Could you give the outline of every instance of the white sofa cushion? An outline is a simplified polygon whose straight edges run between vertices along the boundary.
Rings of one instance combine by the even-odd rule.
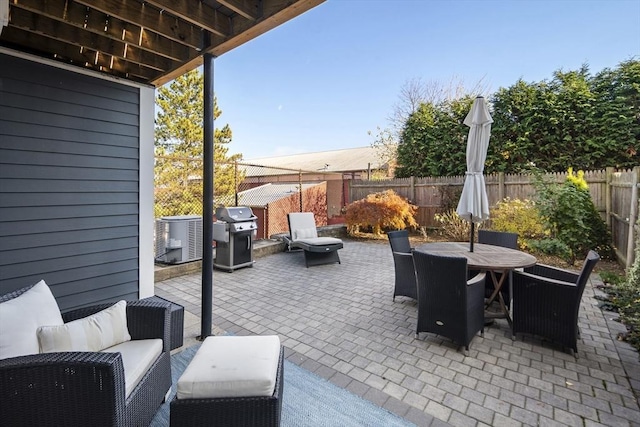
[[[75,320],[62,325],[42,326],[38,328],[37,335],[41,353],[72,351],[98,351],[131,340],[127,325],[126,310],[126,301],[122,300],[108,308],[85,318]]]
[[[278,336],[218,336],[206,338],[202,345],[177,383],[177,399],[264,396],[272,396],[275,388],[280,350],[280,341]]]
[[[127,398],[160,355],[163,349],[163,343],[162,339],[146,339],[144,340],[133,340],[121,343],[103,350],[102,352],[121,353],[124,367],[126,394]]]
[[[57,303],[45,281],[42,280],[18,297],[0,304],[0,359],[24,355],[35,354],[39,352],[39,346],[37,336],[37,329],[44,325],[63,325],[63,320]]]

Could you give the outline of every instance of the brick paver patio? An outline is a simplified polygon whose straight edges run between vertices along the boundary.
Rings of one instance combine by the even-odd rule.
[[[276,334],[280,336],[289,360],[421,426],[451,425],[468,426],[568,425],[573,426],[640,426],[640,365],[637,352],[627,344],[616,339],[623,326],[612,320],[616,315],[599,310],[592,285],[600,279],[594,274],[584,294],[580,316],[581,339],[578,344],[578,360],[553,345],[528,337],[512,340],[507,321],[498,320],[472,341],[468,358],[447,339],[424,333],[415,340],[416,301],[401,297],[392,302],[394,274],[391,252],[386,242],[362,242],[345,240],[345,247],[339,252],[343,263],[305,268],[302,252],[278,253],[257,259],[253,268],[243,268],[231,273],[214,271],[213,333],[230,332],[236,334]],[[201,276],[199,272],[156,283],[156,294],[185,306],[185,347],[193,344],[200,331]]]

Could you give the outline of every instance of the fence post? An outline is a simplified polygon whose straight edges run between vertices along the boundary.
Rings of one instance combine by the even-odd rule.
[[[626,265],[625,267],[627,271],[632,265],[634,261],[634,256],[635,232],[634,234],[638,212],[638,199],[640,167],[636,166],[633,171],[631,186],[631,203],[629,217],[629,229],[628,233]]]
[[[612,192],[611,188],[612,184],[611,184],[614,171],[614,167],[607,167],[606,170],[605,178],[606,183],[605,188],[605,210],[606,224],[609,230],[612,226],[612,216],[611,212],[612,202]]]
[[[411,202],[415,204],[416,198],[415,177],[415,176],[412,175],[410,179],[410,186]]]
[[[234,163],[234,183],[235,203],[236,208],[238,205],[238,163],[236,160]]]
[[[300,212],[303,212],[303,201],[302,196],[303,198],[302,174],[302,170],[299,170],[299,183],[298,181],[299,187],[299,206]]]
[[[505,196],[506,189],[505,184],[505,176],[504,172],[499,172],[498,175],[498,201],[500,201],[504,200]]]

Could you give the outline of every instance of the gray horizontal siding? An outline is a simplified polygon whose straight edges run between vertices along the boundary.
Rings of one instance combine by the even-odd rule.
[[[0,105],[0,115],[5,121],[12,122],[47,126],[53,130],[57,128],[64,129],[71,129],[91,132],[92,133],[109,133],[126,137],[137,138],[137,127],[132,125],[119,125],[112,122],[95,119],[91,119],[65,114],[61,114],[54,112],[45,112],[20,108],[13,108],[4,105]],[[2,101],[5,101],[4,96]]]
[[[65,123],[62,127],[73,127],[74,121],[77,117],[98,121],[102,123],[109,123],[119,129],[137,131],[137,125],[136,116],[134,115],[112,110],[105,110],[92,106],[85,105],[78,103],[70,103],[70,98],[62,98],[63,101],[38,97],[35,103],[32,95],[28,95],[5,92],[3,96],[5,103],[12,106],[11,110],[15,111],[15,115],[18,116],[25,111],[29,112],[28,122],[40,115],[44,117],[49,117],[51,111],[64,111],[64,117],[73,119],[69,125]],[[15,83],[11,81],[9,88]]]
[[[106,204],[125,203],[138,203],[138,195],[133,193],[107,193],[103,192],[98,194],[94,193],[75,194],[64,192],[53,194],[38,192],[23,194],[10,193],[2,194],[7,206],[24,206],[33,207],[40,206],[98,204],[102,203]]]
[[[30,256],[31,260],[27,259],[11,264],[2,267],[3,271],[10,277],[15,277],[25,272],[44,275],[50,272],[57,272],[71,270],[99,264],[134,259],[137,255],[137,248],[108,250],[103,247],[102,250],[91,253],[74,253],[73,249],[68,250],[73,254],[65,257],[52,257],[55,253],[56,248],[52,248],[44,254],[44,258],[40,259],[32,259],[36,256]],[[73,273],[69,273],[70,280]],[[109,247],[113,244],[110,240]],[[59,249],[65,249],[63,245]],[[88,286],[87,291],[92,290]]]
[[[94,303],[137,298],[139,270],[139,90],[135,88],[0,54],[0,292],[7,292],[43,279],[50,285],[61,309],[65,310]]]
[[[125,170],[114,168],[110,169],[97,167],[79,166],[74,167],[70,165],[64,167],[49,165],[36,165],[32,164],[28,165],[15,163],[13,164],[4,164],[0,172],[0,179],[31,179],[35,180],[40,179],[48,179],[52,176],[56,176],[58,180],[78,180],[102,182],[116,181],[131,182],[136,180],[139,172],[131,169]],[[30,158],[36,157],[32,155]]]
[[[108,248],[104,246],[99,247],[94,243],[97,241],[73,242],[69,244],[43,245],[9,251],[3,255],[2,265],[7,267],[8,272],[12,267],[23,263],[29,265],[35,262],[66,259],[77,257],[80,263],[80,256],[95,254],[103,254],[107,249],[113,252],[123,251],[129,249],[137,250],[137,238],[133,237],[127,237],[118,239],[108,238]],[[51,267],[49,270],[54,271],[56,267]],[[106,239],[103,244],[107,244]]]
[[[131,236],[136,234],[138,229],[136,224],[129,226],[97,228],[75,230],[68,230],[44,233],[32,234],[22,234],[20,239],[16,239],[9,235],[5,236],[0,236],[0,247],[7,251],[12,251],[37,247],[50,247],[54,246],[87,242],[103,241],[111,239],[118,239]]]
[[[55,133],[51,135],[49,127],[37,123],[13,122],[8,122],[0,121],[0,134],[6,137],[6,141],[0,141],[0,144],[4,143],[9,144],[15,149],[21,147],[20,140],[16,141],[9,139],[9,137],[26,138],[32,139],[33,149],[36,151],[42,150],[42,144],[38,144],[37,138],[41,138],[44,141],[58,141],[62,143],[51,148],[52,152],[65,152],[68,143],[76,142],[86,145],[85,150],[91,150],[97,145],[104,145],[108,147],[114,147],[119,146],[132,148],[137,150],[137,145],[129,138],[123,137],[118,135],[102,133],[84,130],[80,130],[65,128],[57,128]],[[71,150],[77,150],[81,153],[83,152],[74,146]]]
[[[76,181],[67,179],[59,179],[55,175],[48,179],[4,179],[0,180],[0,188],[7,189],[6,193],[35,192],[47,192],[49,193],[62,190],[73,193],[110,191],[121,192],[128,192],[137,191],[138,185],[134,182],[118,181],[114,181],[107,183],[105,181],[95,180]]]
[[[7,128],[0,143],[0,149],[7,150],[13,150],[28,144],[29,150],[33,153],[66,154],[72,153],[76,155],[81,155],[101,157],[111,157],[120,158],[124,160],[131,159],[137,159],[138,154],[138,150],[137,146],[129,147],[118,146],[116,138],[109,138],[108,135],[101,134],[101,143],[97,143],[93,138],[89,141],[83,142],[81,136],[87,137],[86,133],[78,132],[77,136],[73,135],[73,131],[64,132],[64,135],[59,132],[55,135],[60,139],[47,138],[45,129],[41,135],[34,135],[33,129],[33,125],[25,125],[22,129],[17,123],[12,123],[11,129],[7,124]],[[9,132],[21,132],[24,136],[26,128],[30,126],[31,136],[27,137],[18,136],[10,134]],[[51,143],[55,140],[56,144]]]
[[[102,209],[102,205],[81,205],[75,207],[74,213],[69,213],[69,206],[28,207],[30,209],[25,209],[21,207],[0,208],[0,216],[5,222],[18,221],[26,221],[37,220],[46,217],[50,220],[57,219],[82,218],[93,218],[101,213],[96,210]],[[115,216],[130,215],[137,216],[137,204],[116,204],[110,206],[109,211],[105,214],[110,217]]]
[[[39,222],[29,221],[14,221],[10,222],[0,221],[0,235],[5,236],[18,236],[23,235],[48,233],[60,231],[89,230],[119,227],[125,225],[129,225],[138,226],[138,221],[137,216],[118,216],[108,215],[108,211],[102,216],[95,216],[88,218],[75,218],[59,219],[41,218]]]

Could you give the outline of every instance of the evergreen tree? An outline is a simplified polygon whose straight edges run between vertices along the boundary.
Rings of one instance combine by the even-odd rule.
[[[429,102],[421,104],[416,111],[410,114],[400,137],[400,142],[397,149],[397,156],[398,166],[396,170],[396,177],[421,176],[443,176],[464,174],[466,169],[466,139],[469,129],[463,122],[472,104],[474,98],[470,95],[466,95],[458,99],[447,100],[436,104]]]
[[[203,151],[204,77],[198,70],[193,70],[177,78],[168,85],[159,88],[156,100],[159,110],[156,118],[155,139],[156,162],[155,167],[155,216],[198,214],[202,214],[203,174]],[[229,126],[214,129],[214,204],[228,204],[232,201],[237,183],[242,177],[237,176],[233,163],[242,159],[241,155],[228,156],[228,145],[232,139],[232,132]],[[214,119],[218,118],[222,113],[217,104],[217,99],[214,98]]]
[[[598,169],[611,166],[622,169],[638,165],[640,141],[640,61],[632,59],[623,62],[613,69],[605,69],[594,76],[590,74],[587,65],[572,71],[555,71],[551,80],[530,83],[519,80],[512,86],[500,89],[488,97],[493,121],[485,168],[485,174],[498,172],[519,173],[530,169],[531,164],[548,172],[562,172],[571,167],[584,170]],[[458,175],[464,173],[465,141],[469,130],[461,123],[469,110],[473,98],[466,95],[440,102],[424,101],[411,110],[404,123],[397,148],[397,162],[396,177],[419,176]]]

